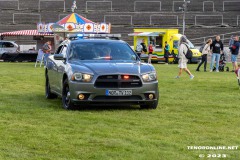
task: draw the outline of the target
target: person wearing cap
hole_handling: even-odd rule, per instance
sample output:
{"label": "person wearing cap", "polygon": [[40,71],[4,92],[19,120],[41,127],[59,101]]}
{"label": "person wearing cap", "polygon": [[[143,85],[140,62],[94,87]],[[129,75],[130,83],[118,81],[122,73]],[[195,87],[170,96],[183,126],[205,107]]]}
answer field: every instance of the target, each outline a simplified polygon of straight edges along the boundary
{"label": "person wearing cap", "polygon": [[183,70],[190,76],[190,79],[193,79],[194,77],[188,68],[187,69],[187,64],[188,60],[185,55],[187,52],[189,47],[188,46],[187,40],[186,36],[182,36],[180,39],[179,44],[178,54],[179,62],[178,60],[179,66],[178,64],[179,70],[179,71],[178,75],[174,78],[179,79],[181,75]]}

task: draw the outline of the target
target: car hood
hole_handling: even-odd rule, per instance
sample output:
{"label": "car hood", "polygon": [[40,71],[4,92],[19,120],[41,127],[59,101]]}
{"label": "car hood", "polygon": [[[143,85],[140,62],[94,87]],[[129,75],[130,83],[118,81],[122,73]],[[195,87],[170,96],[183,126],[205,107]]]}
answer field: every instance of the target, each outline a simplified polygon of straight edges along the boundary
{"label": "car hood", "polygon": [[104,62],[106,63],[98,62],[91,63],[87,62],[83,62],[83,63],[74,64],[76,65],[80,67],[80,66],[86,68],[90,70],[94,73],[102,75],[103,74],[139,74],[153,71],[154,69],[151,65],[144,63],[135,63],[117,62]]}

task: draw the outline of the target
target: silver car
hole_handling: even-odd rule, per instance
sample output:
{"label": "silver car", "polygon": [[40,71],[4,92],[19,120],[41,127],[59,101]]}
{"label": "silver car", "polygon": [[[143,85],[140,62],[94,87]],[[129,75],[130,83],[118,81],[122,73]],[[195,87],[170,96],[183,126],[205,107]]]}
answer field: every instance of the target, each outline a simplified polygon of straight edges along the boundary
{"label": "silver car", "polygon": [[158,105],[159,94],[158,89],[158,82],[155,68],[150,64],[142,63],[137,55],[126,42],[120,40],[102,39],[93,39],[66,40],[60,45],[56,51],[56,53],[48,58],[45,73],[46,80],[45,87],[45,94],[48,99],[60,96],[62,100],[63,108],[68,109],[73,109],[82,105],[95,104],[113,104],[111,105],[119,104],[140,105],[141,108],[146,108],[155,109]]}
{"label": "silver car", "polygon": [[0,59],[4,53],[12,53],[16,52],[19,46],[13,41],[1,41],[0,39]]}

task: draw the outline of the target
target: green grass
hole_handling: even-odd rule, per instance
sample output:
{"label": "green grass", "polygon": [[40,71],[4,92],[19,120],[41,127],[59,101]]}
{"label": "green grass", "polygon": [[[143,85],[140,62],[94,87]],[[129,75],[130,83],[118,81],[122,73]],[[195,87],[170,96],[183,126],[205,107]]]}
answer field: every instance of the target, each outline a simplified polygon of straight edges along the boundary
{"label": "green grass", "polygon": [[60,99],[50,100],[46,100],[44,96],[44,68],[34,68],[34,63],[5,63],[1,62],[0,67],[0,159],[18,159],[22,160],[31,159],[55,159],[59,160],[72,159],[86,159],[107,160],[111,159],[134,160],[153,160],[157,159],[166,160],[190,160],[199,159],[198,154],[227,154],[227,158],[222,159],[239,159],[240,155],[239,150],[188,150],[186,146],[238,146],[240,143],[240,108],[239,104],[240,90],[238,89],[236,77],[232,72],[215,73],[195,72],[196,65],[189,65],[195,76],[194,80],[190,80],[186,73],[179,79],[174,79],[178,71],[177,65],[169,65],[155,64],[158,73],[160,97],[158,108],[155,110],[141,110],[135,106],[131,107],[89,107],[82,110],[72,111],[67,111],[61,108],[61,103]]}

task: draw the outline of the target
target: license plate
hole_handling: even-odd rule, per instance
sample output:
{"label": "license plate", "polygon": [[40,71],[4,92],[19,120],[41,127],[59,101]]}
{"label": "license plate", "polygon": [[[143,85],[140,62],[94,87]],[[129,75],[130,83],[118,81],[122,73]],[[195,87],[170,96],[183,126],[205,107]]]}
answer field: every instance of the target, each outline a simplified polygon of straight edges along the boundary
{"label": "license plate", "polygon": [[106,95],[109,96],[128,96],[132,95],[132,90],[106,90]]}

